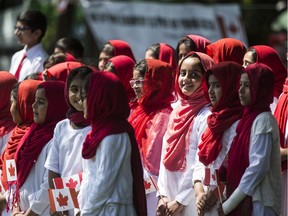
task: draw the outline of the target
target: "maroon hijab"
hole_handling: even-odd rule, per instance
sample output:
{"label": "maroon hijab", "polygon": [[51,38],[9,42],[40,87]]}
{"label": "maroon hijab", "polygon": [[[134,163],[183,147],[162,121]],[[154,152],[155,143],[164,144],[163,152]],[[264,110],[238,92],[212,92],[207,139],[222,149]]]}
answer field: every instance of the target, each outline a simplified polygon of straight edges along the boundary
{"label": "maroon hijab", "polygon": [[12,131],[15,126],[16,126],[14,122],[13,121],[10,111],[10,94],[13,87],[18,81],[15,76],[8,72],[4,71],[0,71],[0,137],[2,137]]}
{"label": "maroon hijab", "polygon": [[15,157],[18,174],[17,177],[17,186],[19,190],[23,185],[29,174],[34,164],[45,145],[52,139],[55,126],[60,120],[64,119],[68,108],[65,99],[64,95],[64,91],[65,83],[58,81],[48,81],[41,83],[38,87],[40,86],[44,88],[46,97],[48,101],[48,106],[44,124],[33,123],[30,128],[28,132],[24,135],[19,144],[19,146],[16,152]]}
{"label": "maroon hijab", "polygon": [[128,122],[127,119],[130,113],[127,97],[122,84],[118,77],[112,73],[104,73],[96,72],[92,74],[87,93],[87,105],[88,109],[87,114],[87,119],[91,121],[91,131],[87,136],[83,144],[82,154],[83,158],[88,159],[94,157],[101,141],[107,136],[113,134],[117,134],[127,132],[130,138],[132,151],[131,156],[131,164],[133,179],[133,199],[134,205],[137,215],[147,215],[146,199],[144,187],[142,166],[139,152],[133,128]]}
{"label": "maroon hijab", "polygon": [[199,149],[198,156],[199,154],[199,159],[203,164],[207,166],[216,159],[222,147],[222,137],[226,129],[230,127],[238,120],[242,117],[242,107],[238,96],[238,92],[237,83],[240,79],[241,74],[243,70],[242,66],[234,62],[221,62],[211,67],[206,73],[205,80],[207,81],[203,83],[203,88],[209,99],[208,92],[209,87],[208,82],[209,76],[213,74],[218,81],[222,89],[222,95],[218,102],[215,106],[212,106],[212,113],[207,120],[208,126],[203,135],[202,140],[198,147]]}
{"label": "maroon hijab", "polygon": [[114,50],[114,56],[123,55],[125,55],[129,57],[135,62],[136,62],[136,61],[131,48],[129,44],[125,41],[121,40],[109,40],[108,43],[109,43],[113,46]]}
{"label": "maroon hijab", "polygon": [[[263,112],[270,111],[270,105],[273,100],[273,87],[274,77],[272,72],[270,68],[263,64],[255,63],[250,65],[244,69],[248,75],[250,82],[250,89],[252,101],[251,105],[245,106],[244,109],[244,113],[238,125],[236,130],[237,134],[234,139],[230,148],[226,179],[227,177],[227,192],[228,198],[238,186],[243,175],[246,169],[249,165],[249,156],[250,136],[252,125],[255,119],[259,114]],[[240,215],[241,212],[249,210],[251,213],[252,209],[252,200],[249,196],[230,214],[236,215]],[[246,202],[248,198],[249,202]]]}
{"label": "maroon hijab", "polygon": [[160,43],[159,57],[159,61],[160,60],[167,63],[171,66],[172,66],[173,71],[175,71],[177,67],[176,54],[175,49],[169,45],[165,43]]}
{"label": "maroon hijab", "polygon": [[191,35],[187,35],[186,37],[190,38],[194,42],[196,46],[196,50],[194,51],[199,52],[206,53],[206,47],[210,44],[212,43],[206,38],[198,35],[189,34]]}

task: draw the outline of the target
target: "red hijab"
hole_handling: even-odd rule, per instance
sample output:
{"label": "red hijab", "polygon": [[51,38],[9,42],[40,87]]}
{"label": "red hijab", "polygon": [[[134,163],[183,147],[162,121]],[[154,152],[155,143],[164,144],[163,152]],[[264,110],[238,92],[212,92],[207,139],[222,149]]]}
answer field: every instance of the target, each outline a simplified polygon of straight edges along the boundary
{"label": "red hijab", "polygon": [[207,166],[216,159],[222,147],[222,137],[226,129],[227,129],[238,120],[242,117],[242,107],[238,95],[238,89],[236,84],[240,79],[241,74],[243,70],[242,66],[234,62],[221,62],[213,66],[206,72],[205,81],[203,84],[204,91],[209,99],[208,92],[209,87],[208,82],[209,76],[213,74],[216,78],[221,86],[222,92],[221,97],[216,105],[212,107],[212,113],[207,120],[208,126],[203,135],[202,140],[198,147],[199,149],[198,156],[199,154],[199,159],[203,164]]}
{"label": "red hijab", "polygon": [[166,141],[168,145],[166,149],[167,152],[163,159],[163,163],[166,168],[171,171],[183,171],[186,167],[186,154],[188,150],[189,146],[189,140],[191,128],[194,118],[202,108],[208,104],[208,101],[205,95],[202,87],[198,88],[190,97],[185,96],[182,92],[179,86],[178,82],[181,66],[184,60],[193,56],[198,57],[200,60],[205,71],[214,65],[214,61],[207,55],[203,53],[197,52],[189,52],[186,57],[182,60],[177,69],[175,84],[175,88],[177,93],[180,97],[180,104],[171,113],[168,125],[166,137],[168,137]]}
{"label": "red hijab", "polygon": [[159,57],[159,61],[160,60],[167,63],[171,66],[172,66],[173,71],[175,71],[177,67],[176,57],[176,53],[174,49],[174,48],[169,45],[165,43],[160,43]]}
{"label": "red hijab", "polygon": [[199,52],[206,53],[206,47],[210,44],[212,43],[208,40],[208,39],[201,36],[197,35],[190,34],[190,35],[185,36],[189,38],[194,42],[196,46],[196,50],[195,51]]}
{"label": "red hijab", "polygon": [[133,75],[133,70],[135,63],[130,57],[123,55],[119,55],[109,59],[107,62],[112,62],[116,71],[116,74],[122,83],[124,87],[126,94],[128,98],[129,103],[131,103],[131,101],[134,101],[136,96],[135,95],[134,91],[129,82],[132,79]]}
{"label": "red hijab", "polygon": [[140,151],[142,154],[145,165],[148,165],[147,160],[146,162],[148,150],[152,144],[149,141],[148,136],[146,132],[148,120],[149,121],[154,118],[154,116],[162,110],[168,108],[172,111],[171,103],[174,99],[172,92],[173,81],[172,68],[169,64],[159,60],[153,59],[146,59],[147,65],[147,70],[145,74],[144,81],[143,92],[141,97],[139,100],[139,106],[133,111],[128,120],[134,128],[136,136]]}
{"label": "red hijab", "polygon": [[13,129],[12,134],[3,153],[2,154],[0,162],[0,168],[2,171],[1,180],[4,187],[7,191],[7,183],[6,164],[6,160],[14,159],[14,156],[19,143],[21,139],[29,129],[33,121],[33,114],[32,105],[35,100],[35,95],[37,88],[41,81],[31,80],[25,80],[20,83],[18,90],[17,97],[17,110],[21,118],[22,123],[18,125]]}
{"label": "red hijab", "polygon": [[242,65],[243,61],[243,58],[246,52],[246,48],[243,43],[239,40],[232,38],[223,38],[207,46],[206,51],[207,54],[217,63],[225,61],[233,61],[241,65]]}
{"label": "red hijab", "polygon": [[132,150],[131,157],[131,164],[133,179],[133,202],[137,215],[147,215],[146,199],[143,178],[143,173],[140,156],[137,145],[133,128],[126,119],[127,119],[130,113],[127,97],[122,84],[118,77],[112,73],[104,73],[96,72],[92,74],[87,93],[87,105],[88,109],[87,114],[87,119],[91,121],[91,131],[87,136],[83,144],[82,154],[83,158],[88,159],[94,157],[101,141],[107,136],[113,134],[117,134],[127,132],[129,136]]}
{"label": "red hijab", "polygon": [[278,98],[282,92],[283,85],[287,76],[287,70],[276,51],[272,48],[268,46],[262,45],[259,45],[251,47],[255,49],[257,54],[257,58],[256,62],[259,63],[265,64],[272,69],[272,71],[274,74],[274,97]]}
{"label": "red hijab", "polygon": [[[249,165],[249,154],[250,138],[251,128],[253,123],[255,119],[259,114],[263,112],[270,111],[270,105],[273,100],[273,87],[274,77],[272,72],[270,68],[263,64],[255,63],[250,65],[244,69],[248,75],[250,82],[250,88],[252,104],[244,107],[244,113],[238,125],[236,130],[237,134],[233,141],[230,149],[229,156],[226,179],[227,177],[227,192],[228,198],[238,186],[243,175],[246,169]],[[249,207],[251,212],[252,208],[252,200],[250,196],[246,198],[249,199],[249,205],[241,203],[232,213],[234,215],[240,215],[240,212]]]}
{"label": "red hijab", "polygon": [[[286,125],[288,116],[288,106],[287,108],[288,100],[288,77],[287,77],[284,85],[283,86],[283,91],[282,95],[280,95],[274,114],[279,126],[280,138],[280,144],[282,148],[288,148],[288,140],[286,140],[286,146],[285,143],[285,139],[284,141]],[[282,162],[282,171],[285,170],[287,170],[287,159],[283,161]]]}
{"label": "red hijab", "polygon": [[44,88],[46,97],[48,101],[48,106],[44,124],[33,123],[30,128],[28,132],[24,135],[19,144],[19,146],[16,152],[15,157],[18,174],[17,177],[17,186],[19,190],[23,185],[29,174],[34,164],[45,145],[52,139],[55,126],[60,120],[64,119],[68,108],[65,99],[64,95],[64,91],[65,83],[58,81],[48,81],[41,83],[38,87]]}
{"label": "red hijab", "polygon": [[10,94],[13,87],[18,81],[15,76],[8,72],[4,71],[0,71],[0,137],[2,137],[12,131],[15,126],[16,126],[14,122],[13,121],[10,111]]}
{"label": "red hijab", "polygon": [[83,64],[79,62],[72,61],[68,61],[66,62],[62,62],[55,65],[51,67],[46,70],[48,74],[54,78],[56,80],[61,81],[65,83],[69,74],[71,70],[78,67],[83,66]]}
{"label": "red hijab", "polygon": [[109,43],[113,46],[114,50],[114,56],[123,55],[130,57],[135,63],[136,61],[131,48],[130,45],[126,42],[122,40],[109,40],[108,43]]}

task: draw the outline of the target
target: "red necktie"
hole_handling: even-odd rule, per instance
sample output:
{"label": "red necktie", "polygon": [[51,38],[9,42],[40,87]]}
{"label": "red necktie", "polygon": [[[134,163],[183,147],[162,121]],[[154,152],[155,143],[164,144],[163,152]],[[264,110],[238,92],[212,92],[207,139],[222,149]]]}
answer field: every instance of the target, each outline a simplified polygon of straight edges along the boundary
{"label": "red necktie", "polygon": [[23,63],[23,62],[26,57],[26,53],[24,53],[22,58],[16,71],[15,76],[18,80],[19,78],[20,73]]}

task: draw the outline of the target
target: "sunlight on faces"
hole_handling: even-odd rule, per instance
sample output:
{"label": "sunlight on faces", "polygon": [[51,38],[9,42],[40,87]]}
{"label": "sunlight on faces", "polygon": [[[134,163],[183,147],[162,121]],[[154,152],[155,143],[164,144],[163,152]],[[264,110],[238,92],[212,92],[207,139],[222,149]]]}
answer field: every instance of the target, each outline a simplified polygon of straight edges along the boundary
{"label": "sunlight on faces", "polygon": [[222,89],[219,83],[214,74],[211,74],[208,79],[208,84],[209,88],[208,92],[210,101],[213,106],[217,105],[222,95]]}
{"label": "sunlight on faces", "polygon": [[34,122],[38,123],[39,124],[43,124],[45,121],[48,105],[48,101],[46,97],[45,90],[44,88],[39,88],[41,89],[37,89],[35,96],[35,101],[32,106],[33,110],[34,118]]}
{"label": "sunlight on faces", "polygon": [[10,99],[10,104],[11,104],[10,108],[10,112],[12,116],[14,123],[19,124],[23,123],[22,122],[22,120],[19,113],[17,109],[17,102],[11,94]]}
{"label": "sunlight on faces", "polygon": [[240,81],[239,93],[239,97],[241,104],[241,105],[245,106],[250,105],[252,101],[250,87],[250,81],[247,73],[243,73],[241,76]]}
{"label": "sunlight on faces", "polygon": [[21,21],[17,21],[15,27],[14,35],[16,36],[20,45],[27,45],[28,47],[29,48],[33,46],[38,43],[38,39],[41,35],[41,30],[39,29],[32,31],[30,27],[26,25],[22,22]]}
{"label": "sunlight on faces", "polygon": [[82,80],[79,78],[75,78],[71,83],[69,87],[69,101],[72,106],[78,111],[82,111],[84,110],[83,105],[81,99],[82,88],[83,84],[83,80]]}
{"label": "sunlight on faces", "polygon": [[153,55],[153,51],[150,49],[148,49],[145,54],[145,59],[155,59]]}
{"label": "sunlight on faces", "polygon": [[[133,89],[135,93],[137,99],[141,98],[142,94],[143,86],[143,84],[133,84],[135,85],[131,86]],[[133,80],[137,81],[138,80],[144,80],[144,78],[140,73],[138,70],[134,70],[133,73]]]}
{"label": "sunlight on faces", "polygon": [[250,51],[249,51],[247,52],[246,53],[243,58],[243,65],[241,65],[245,68],[249,65],[256,62],[253,61],[253,53]]}
{"label": "sunlight on faces", "polygon": [[181,43],[179,47],[178,60],[178,65],[179,65],[182,59],[188,54],[190,50],[188,49],[184,43]]}
{"label": "sunlight on faces", "polygon": [[202,80],[203,76],[201,68],[199,65],[200,64],[200,60],[198,58],[194,57],[187,57],[182,63],[179,75],[178,82],[180,88],[183,94],[187,96],[191,96],[202,84]]}
{"label": "sunlight on faces", "polygon": [[105,63],[111,58],[113,57],[113,56],[106,54],[108,53],[102,52],[101,52],[99,56],[98,66],[99,70],[102,70],[100,71],[104,70]]}

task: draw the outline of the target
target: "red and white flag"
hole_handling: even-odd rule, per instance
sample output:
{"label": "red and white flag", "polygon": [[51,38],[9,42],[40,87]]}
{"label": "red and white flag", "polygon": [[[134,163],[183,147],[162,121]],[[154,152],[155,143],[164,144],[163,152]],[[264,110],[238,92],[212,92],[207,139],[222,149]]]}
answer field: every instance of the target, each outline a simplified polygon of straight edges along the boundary
{"label": "red and white flag", "polygon": [[6,165],[7,181],[9,182],[18,180],[17,179],[17,174],[16,163],[14,159],[10,159],[12,160],[6,160],[5,163],[6,161]]}
{"label": "red and white flag", "polygon": [[76,193],[75,189],[69,188],[64,188],[62,189],[48,189],[49,198],[51,211],[53,212],[58,211],[65,211],[70,209],[79,208],[78,202],[77,199],[77,191]]}
{"label": "red and white flag", "polygon": [[157,185],[153,177],[151,176],[144,178],[144,185],[146,193],[147,194],[151,193],[155,191],[158,191],[159,190]]}
{"label": "red and white flag", "polygon": [[220,182],[219,171],[220,170],[216,169],[205,167],[205,176],[203,184],[207,186],[211,186],[213,185],[215,186],[219,185]]}
{"label": "red and white flag", "polygon": [[54,186],[56,189],[69,188],[75,188],[77,192],[78,190],[79,192],[81,181],[82,183],[82,173],[81,173],[68,177],[54,178],[53,180]]}

